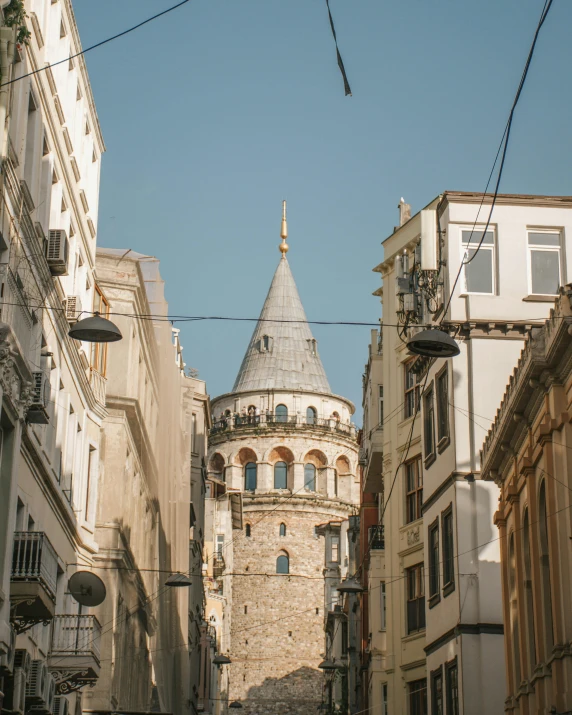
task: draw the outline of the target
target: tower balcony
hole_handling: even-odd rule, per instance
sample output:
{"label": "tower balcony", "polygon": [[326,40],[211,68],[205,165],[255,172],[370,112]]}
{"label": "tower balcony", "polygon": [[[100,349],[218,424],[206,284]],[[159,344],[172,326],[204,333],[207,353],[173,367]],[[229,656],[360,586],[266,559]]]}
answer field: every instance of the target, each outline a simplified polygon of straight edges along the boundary
{"label": "tower balcony", "polygon": [[354,424],[342,422],[334,417],[328,418],[309,417],[302,415],[285,415],[266,412],[259,415],[230,415],[215,421],[209,433],[210,438],[222,435],[227,436],[231,433],[238,432],[253,432],[259,435],[271,430],[291,431],[302,430],[310,430],[325,433],[343,435],[353,440],[356,440],[356,428]]}

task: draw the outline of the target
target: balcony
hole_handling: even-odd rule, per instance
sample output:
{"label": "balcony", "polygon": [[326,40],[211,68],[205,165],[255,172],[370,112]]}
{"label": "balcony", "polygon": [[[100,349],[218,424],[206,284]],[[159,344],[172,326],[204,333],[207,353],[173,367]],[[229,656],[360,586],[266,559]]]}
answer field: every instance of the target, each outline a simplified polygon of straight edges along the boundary
{"label": "balcony", "polygon": [[107,380],[94,368],[90,367],[89,379],[95,398],[101,405],[105,406],[106,398],[106,384]]}
{"label": "balcony", "polygon": [[11,619],[18,634],[40,622],[48,623],[53,617],[55,609],[57,567],[57,554],[44,533],[40,532],[15,532],[14,537],[10,592],[11,606]]}
{"label": "balcony", "polygon": [[213,578],[219,578],[223,575],[225,568],[225,561],[223,555],[215,552],[213,562]]}
{"label": "balcony", "polygon": [[228,416],[215,422],[209,433],[211,437],[236,431],[258,431],[263,432],[270,429],[291,430],[307,429],[319,431],[346,435],[354,441],[356,437],[356,429],[354,424],[344,423],[334,418],[321,418],[315,417],[311,418],[301,415],[288,416],[270,413],[264,413],[258,416]]}
{"label": "balcony", "polygon": [[94,615],[55,615],[52,624],[51,646],[48,664],[49,668],[56,680],[56,694],[62,695],[87,685],[93,685],[100,675],[100,653],[101,625]]}
{"label": "balcony", "polygon": [[0,264],[0,322],[9,325],[18,345],[22,356],[28,357],[32,337],[34,320],[31,309],[27,308],[29,301],[24,290],[23,283],[19,276],[13,272],[7,264]]}
{"label": "balcony", "polygon": [[384,539],[384,525],[377,525],[369,527],[368,534],[368,543],[370,550],[384,550],[385,546]]}
{"label": "balcony", "polygon": [[383,487],[383,427],[379,426],[372,431],[368,443],[364,462],[363,481],[363,491],[370,493],[378,493],[382,491]]}

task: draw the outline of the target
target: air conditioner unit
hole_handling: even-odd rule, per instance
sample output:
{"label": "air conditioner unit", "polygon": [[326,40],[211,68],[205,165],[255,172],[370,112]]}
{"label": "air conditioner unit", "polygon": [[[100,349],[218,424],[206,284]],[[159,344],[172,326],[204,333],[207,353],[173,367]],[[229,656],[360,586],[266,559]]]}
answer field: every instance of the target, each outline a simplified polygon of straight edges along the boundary
{"label": "air conditioner unit", "polygon": [[48,677],[48,670],[45,662],[41,660],[33,660],[31,665],[30,674],[26,683],[26,699],[29,703],[41,706],[45,706],[46,686],[46,681]]}
{"label": "air conditioner unit", "polygon": [[6,652],[0,655],[0,677],[11,674],[13,672],[15,659],[16,645],[16,633],[12,627],[10,630],[10,643]]}
{"label": "air conditioner unit", "polygon": [[52,274],[58,276],[67,275],[68,271],[69,241],[65,230],[61,229],[51,229],[49,232],[46,254],[48,265]]}
{"label": "air conditioner unit", "polygon": [[79,296],[68,296],[62,303],[64,310],[66,319],[71,323],[75,323],[79,318],[82,311],[81,300]]}
{"label": "air conditioner unit", "polygon": [[2,707],[4,711],[9,711],[14,714],[23,715],[25,711],[26,688],[27,684],[26,673],[22,668],[14,668],[14,673],[12,677],[5,678],[4,683],[4,698]]}
{"label": "air conditioner unit", "polygon": [[359,449],[358,457],[358,461],[359,465],[364,466],[368,465],[367,464],[367,449],[363,447]]}
{"label": "air conditioner unit", "polygon": [[69,702],[66,697],[62,696],[55,696],[54,700],[53,709],[53,715],[69,715]]}
{"label": "air conditioner unit", "polygon": [[32,660],[30,655],[28,651],[24,649],[16,649],[15,653],[14,662],[14,668],[22,670],[27,678],[30,672]]}
{"label": "air conditioner unit", "polygon": [[29,423],[36,424],[49,424],[49,417],[47,410],[51,395],[51,388],[48,376],[43,372],[32,372],[33,379],[32,392],[32,402],[28,409],[26,418]]}
{"label": "air conditioner unit", "polygon": [[44,712],[52,713],[54,704],[55,697],[56,683],[54,676],[49,672],[46,679],[44,695],[45,707]]}

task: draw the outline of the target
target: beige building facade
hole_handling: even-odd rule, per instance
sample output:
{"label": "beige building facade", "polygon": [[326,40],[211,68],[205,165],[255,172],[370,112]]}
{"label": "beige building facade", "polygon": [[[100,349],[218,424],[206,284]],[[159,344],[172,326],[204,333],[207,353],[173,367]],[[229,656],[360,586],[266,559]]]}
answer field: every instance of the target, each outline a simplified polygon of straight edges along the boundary
{"label": "beige building facade", "polygon": [[494,481],[500,489],[500,498],[495,516],[501,552],[503,609],[505,628],[506,677],[505,712],[532,715],[572,712],[572,662],[569,644],[572,639],[571,597],[570,498],[572,487],[571,439],[572,391],[572,348],[570,337],[572,330],[572,286],[566,285],[561,291],[549,318],[542,327],[533,328],[513,372],[491,429],[486,438],[482,452],[482,473],[484,479]]}

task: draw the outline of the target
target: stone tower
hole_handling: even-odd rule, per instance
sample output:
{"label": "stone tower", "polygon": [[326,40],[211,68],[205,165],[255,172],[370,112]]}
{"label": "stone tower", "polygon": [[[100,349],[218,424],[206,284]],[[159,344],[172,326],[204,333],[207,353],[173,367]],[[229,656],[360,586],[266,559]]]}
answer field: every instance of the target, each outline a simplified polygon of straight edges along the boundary
{"label": "stone tower", "polygon": [[241,490],[243,503],[243,530],[222,535],[225,555],[232,549],[232,574],[225,588],[230,603],[225,631],[232,664],[228,668],[228,702],[239,700],[248,715],[304,715],[315,712],[322,699],[323,674],[317,667],[323,656],[325,606],[337,594],[324,596],[324,542],[318,538],[317,526],[333,520],[347,518],[359,500],[356,431],[350,420],[355,408],[350,401],[332,393],[286,257],[286,221],[284,205],[280,248],[282,255],[232,391],[213,400],[214,423],[209,446],[209,476],[218,482],[225,481],[227,490]]}

